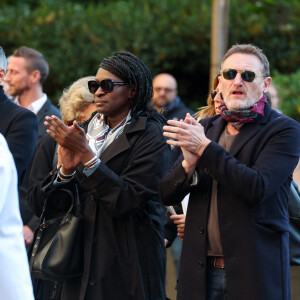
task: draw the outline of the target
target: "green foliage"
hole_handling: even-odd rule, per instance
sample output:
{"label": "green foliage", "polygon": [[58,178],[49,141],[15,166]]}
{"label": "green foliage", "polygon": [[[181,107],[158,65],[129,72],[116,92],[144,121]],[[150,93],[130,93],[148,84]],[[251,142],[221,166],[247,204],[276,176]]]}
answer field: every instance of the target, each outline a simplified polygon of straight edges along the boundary
{"label": "green foliage", "polygon": [[300,10],[300,1],[296,0],[270,0],[258,1],[236,0],[231,0],[231,7],[229,35],[230,44],[241,43],[251,43],[263,49],[269,60],[272,68],[278,70],[282,73],[287,74],[294,72],[300,68],[300,20],[299,16]]}
{"label": "green foliage", "polygon": [[[60,96],[64,88],[80,77],[95,74],[102,59],[118,51],[126,50],[134,53],[144,61],[154,75],[160,72],[170,72],[178,79],[180,95],[187,105],[194,109],[205,104],[209,81],[211,9],[212,0],[109,0],[42,0],[0,0],[1,8],[0,24],[1,28],[0,36],[1,44],[9,56],[20,45],[26,45],[35,48],[44,54],[50,65],[50,75],[45,84],[44,88],[54,102]],[[285,75],[300,69],[300,2],[296,0],[264,0],[259,1],[231,0],[230,7],[229,46],[236,43],[252,43],[264,49],[270,61],[271,70],[276,69]]]}
{"label": "green foliage", "polygon": [[279,94],[279,98],[281,99],[279,107],[283,113],[289,116],[299,122],[300,122],[300,68],[298,71],[292,74],[288,75],[283,75],[276,71],[273,77],[273,80],[277,88]]}
{"label": "green foliage", "polygon": [[96,73],[99,65],[103,58],[112,54],[117,51],[125,50],[133,52],[146,63],[154,75],[160,72],[165,71],[173,73],[178,79],[182,96],[187,99],[192,95],[199,95],[202,86],[194,82],[205,78],[205,94],[208,84],[209,59],[202,59],[208,56],[209,50],[210,15],[209,1],[181,0],[168,1],[152,0],[147,2],[130,0],[126,1],[105,1],[98,5],[92,2],[83,4],[75,1],[44,1],[33,9],[30,4],[35,0],[31,0],[29,4],[24,3],[13,6],[7,6],[2,9],[2,19],[0,16],[1,31],[0,35],[2,45],[8,55],[16,48],[24,44],[37,49],[43,53],[50,64],[50,75],[45,84],[45,91],[53,97],[57,98],[64,88],[80,77]]}

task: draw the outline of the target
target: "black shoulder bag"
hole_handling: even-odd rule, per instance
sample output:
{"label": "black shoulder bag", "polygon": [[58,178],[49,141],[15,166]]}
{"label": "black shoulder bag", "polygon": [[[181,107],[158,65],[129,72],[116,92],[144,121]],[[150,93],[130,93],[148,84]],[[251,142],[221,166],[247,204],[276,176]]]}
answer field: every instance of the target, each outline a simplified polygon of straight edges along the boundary
{"label": "black shoulder bag", "polygon": [[76,184],[73,192],[67,189],[56,189],[50,192],[45,201],[42,214],[40,218],[40,226],[36,229],[33,242],[29,252],[30,266],[30,270],[33,277],[41,279],[52,280],[58,280],[62,281],[76,277],[81,276],[83,269],[83,218],[82,216],[77,186]]}

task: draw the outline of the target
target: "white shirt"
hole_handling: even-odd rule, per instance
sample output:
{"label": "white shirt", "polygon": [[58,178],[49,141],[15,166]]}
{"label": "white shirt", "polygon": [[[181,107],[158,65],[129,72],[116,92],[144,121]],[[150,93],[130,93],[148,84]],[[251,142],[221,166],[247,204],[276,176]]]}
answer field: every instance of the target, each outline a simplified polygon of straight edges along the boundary
{"label": "white shirt", "polygon": [[23,226],[20,214],[17,187],[17,174],[14,160],[9,150],[5,139],[1,133],[0,136],[0,221],[0,299],[11,300],[34,300],[32,285],[29,270],[28,262],[23,235]]}
{"label": "white shirt", "polygon": [[[30,105],[26,108],[32,111],[33,113],[37,114],[44,104],[46,103],[47,99],[47,95],[44,93],[42,97],[36,100],[30,104]],[[19,99],[18,95],[14,100],[15,103],[20,106]]]}

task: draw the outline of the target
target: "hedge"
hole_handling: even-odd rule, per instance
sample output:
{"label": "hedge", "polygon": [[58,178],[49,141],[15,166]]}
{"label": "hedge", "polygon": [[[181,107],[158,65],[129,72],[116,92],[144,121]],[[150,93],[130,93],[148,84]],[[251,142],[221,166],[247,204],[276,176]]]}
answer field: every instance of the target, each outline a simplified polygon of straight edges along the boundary
{"label": "hedge", "polygon": [[[207,0],[130,0],[100,1],[32,0],[28,1],[14,0],[6,1],[0,0],[1,8],[0,24],[2,29],[0,33],[1,44],[9,56],[18,46],[25,45],[35,48],[44,54],[50,65],[50,75],[45,84],[44,89],[55,103],[64,88],[80,77],[95,74],[101,60],[117,51],[125,50],[133,52],[143,60],[154,75],[160,72],[170,72],[178,79],[180,96],[190,107],[195,108],[204,104],[208,92],[210,51],[211,1]],[[288,75],[300,69],[300,18],[300,2],[296,0],[285,1],[281,0],[250,1],[231,0],[230,8],[229,46],[236,43],[252,43],[262,48],[270,59],[271,69]]]}

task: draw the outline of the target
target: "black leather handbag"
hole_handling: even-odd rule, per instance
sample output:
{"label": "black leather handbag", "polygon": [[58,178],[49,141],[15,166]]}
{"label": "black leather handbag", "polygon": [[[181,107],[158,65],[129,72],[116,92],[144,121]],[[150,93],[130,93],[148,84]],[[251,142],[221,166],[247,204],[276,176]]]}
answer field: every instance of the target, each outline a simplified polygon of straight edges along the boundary
{"label": "black leather handbag", "polygon": [[36,229],[33,242],[29,252],[30,266],[31,273],[34,278],[64,281],[82,275],[83,267],[83,217],[82,217],[78,191],[76,185],[73,191],[66,189],[58,189],[51,191],[45,201],[41,218],[40,226]]}

